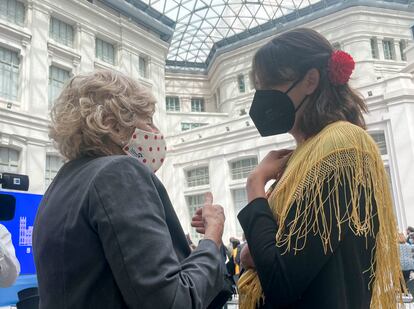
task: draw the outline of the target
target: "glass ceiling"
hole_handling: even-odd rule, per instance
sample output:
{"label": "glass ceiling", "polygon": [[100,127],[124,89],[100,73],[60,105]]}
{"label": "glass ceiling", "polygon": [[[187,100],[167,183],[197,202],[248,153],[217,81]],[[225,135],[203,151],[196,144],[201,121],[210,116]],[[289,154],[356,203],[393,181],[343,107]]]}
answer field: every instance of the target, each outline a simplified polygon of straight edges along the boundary
{"label": "glass ceiling", "polygon": [[194,64],[205,64],[209,57],[210,52],[216,43],[233,37],[237,37],[239,34],[248,32],[253,29],[257,29],[268,22],[291,15],[306,7],[312,7],[314,4],[322,2],[320,0],[227,0],[140,0],[151,8],[156,10],[176,22],[176,26],[171,43],[167,60],[171,62]]}

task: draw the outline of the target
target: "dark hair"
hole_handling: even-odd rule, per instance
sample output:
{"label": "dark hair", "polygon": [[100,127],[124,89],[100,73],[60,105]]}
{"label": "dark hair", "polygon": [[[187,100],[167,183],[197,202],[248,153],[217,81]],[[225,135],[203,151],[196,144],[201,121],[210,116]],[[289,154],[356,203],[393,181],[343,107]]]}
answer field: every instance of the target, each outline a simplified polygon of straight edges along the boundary
{"label": "dark hair", "polygon": [[253,66],[252,77],[257,79],[263,89],[303,78],[310,69],[314,68],[319,71],[320,79],[318,87],[310,97],[309,103],[304,106],[300,127],[306,137],[310,137],[318,133],[327,125],[333,122],[341,120],[348,121],[365,129],[365,123],[362,112],[367,112],[367,106],[363,100],[348,84],[342,85],[334,85],[329,81],[327,68],[329,58],[334,50],[328,40],[314,30],[303,28],[299,28],[284,33],[274,38],[258,50],[253,59]]}

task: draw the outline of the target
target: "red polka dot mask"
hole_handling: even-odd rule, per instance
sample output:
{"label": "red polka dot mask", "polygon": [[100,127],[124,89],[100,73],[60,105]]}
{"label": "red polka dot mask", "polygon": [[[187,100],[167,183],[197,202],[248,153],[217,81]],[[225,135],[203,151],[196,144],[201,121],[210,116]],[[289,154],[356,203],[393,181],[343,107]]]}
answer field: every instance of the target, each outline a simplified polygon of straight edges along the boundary
{"label": "red polka dot mask", "polygon": [[164,138],[162,134],[145,131],[136,128],[130,140],[127,145],[123,147],[123,151],[128,155],[132,157],[136,158],[145,165],[147,165],[154,173],[158,170],[164,162],[167,148]]}

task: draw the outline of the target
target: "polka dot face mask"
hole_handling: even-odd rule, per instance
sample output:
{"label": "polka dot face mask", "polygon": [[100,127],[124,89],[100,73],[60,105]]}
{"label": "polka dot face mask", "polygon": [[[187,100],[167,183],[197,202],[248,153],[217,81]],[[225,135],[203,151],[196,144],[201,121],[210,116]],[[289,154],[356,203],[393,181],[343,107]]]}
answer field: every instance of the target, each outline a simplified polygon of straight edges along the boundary
{"label": "polka dot face mask", "polygon": [[160,168],[164,161],[167,149],[165,141],[163,135],[160,133],[155,133],[141,130],[137,128],[134,132],[130,140],[127,145],[123,147],[123,151],[128,155],[137,159],[145,165],[147,165],[154,173]]}

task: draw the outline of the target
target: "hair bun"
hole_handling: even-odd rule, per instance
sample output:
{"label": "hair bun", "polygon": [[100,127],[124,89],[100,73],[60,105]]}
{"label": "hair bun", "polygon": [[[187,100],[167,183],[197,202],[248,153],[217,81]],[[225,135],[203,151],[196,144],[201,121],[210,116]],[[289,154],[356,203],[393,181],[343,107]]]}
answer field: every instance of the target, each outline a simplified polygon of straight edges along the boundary
{"label": "hair bun", "polygon": [[351,55],[345,52],[340,50],[335,50],[337,51],[332,52],[331,56],[328,62],[328,75],[330,82],[334,85],[342,85],[346,84],[349,80],[355,67],[355,63]]}

